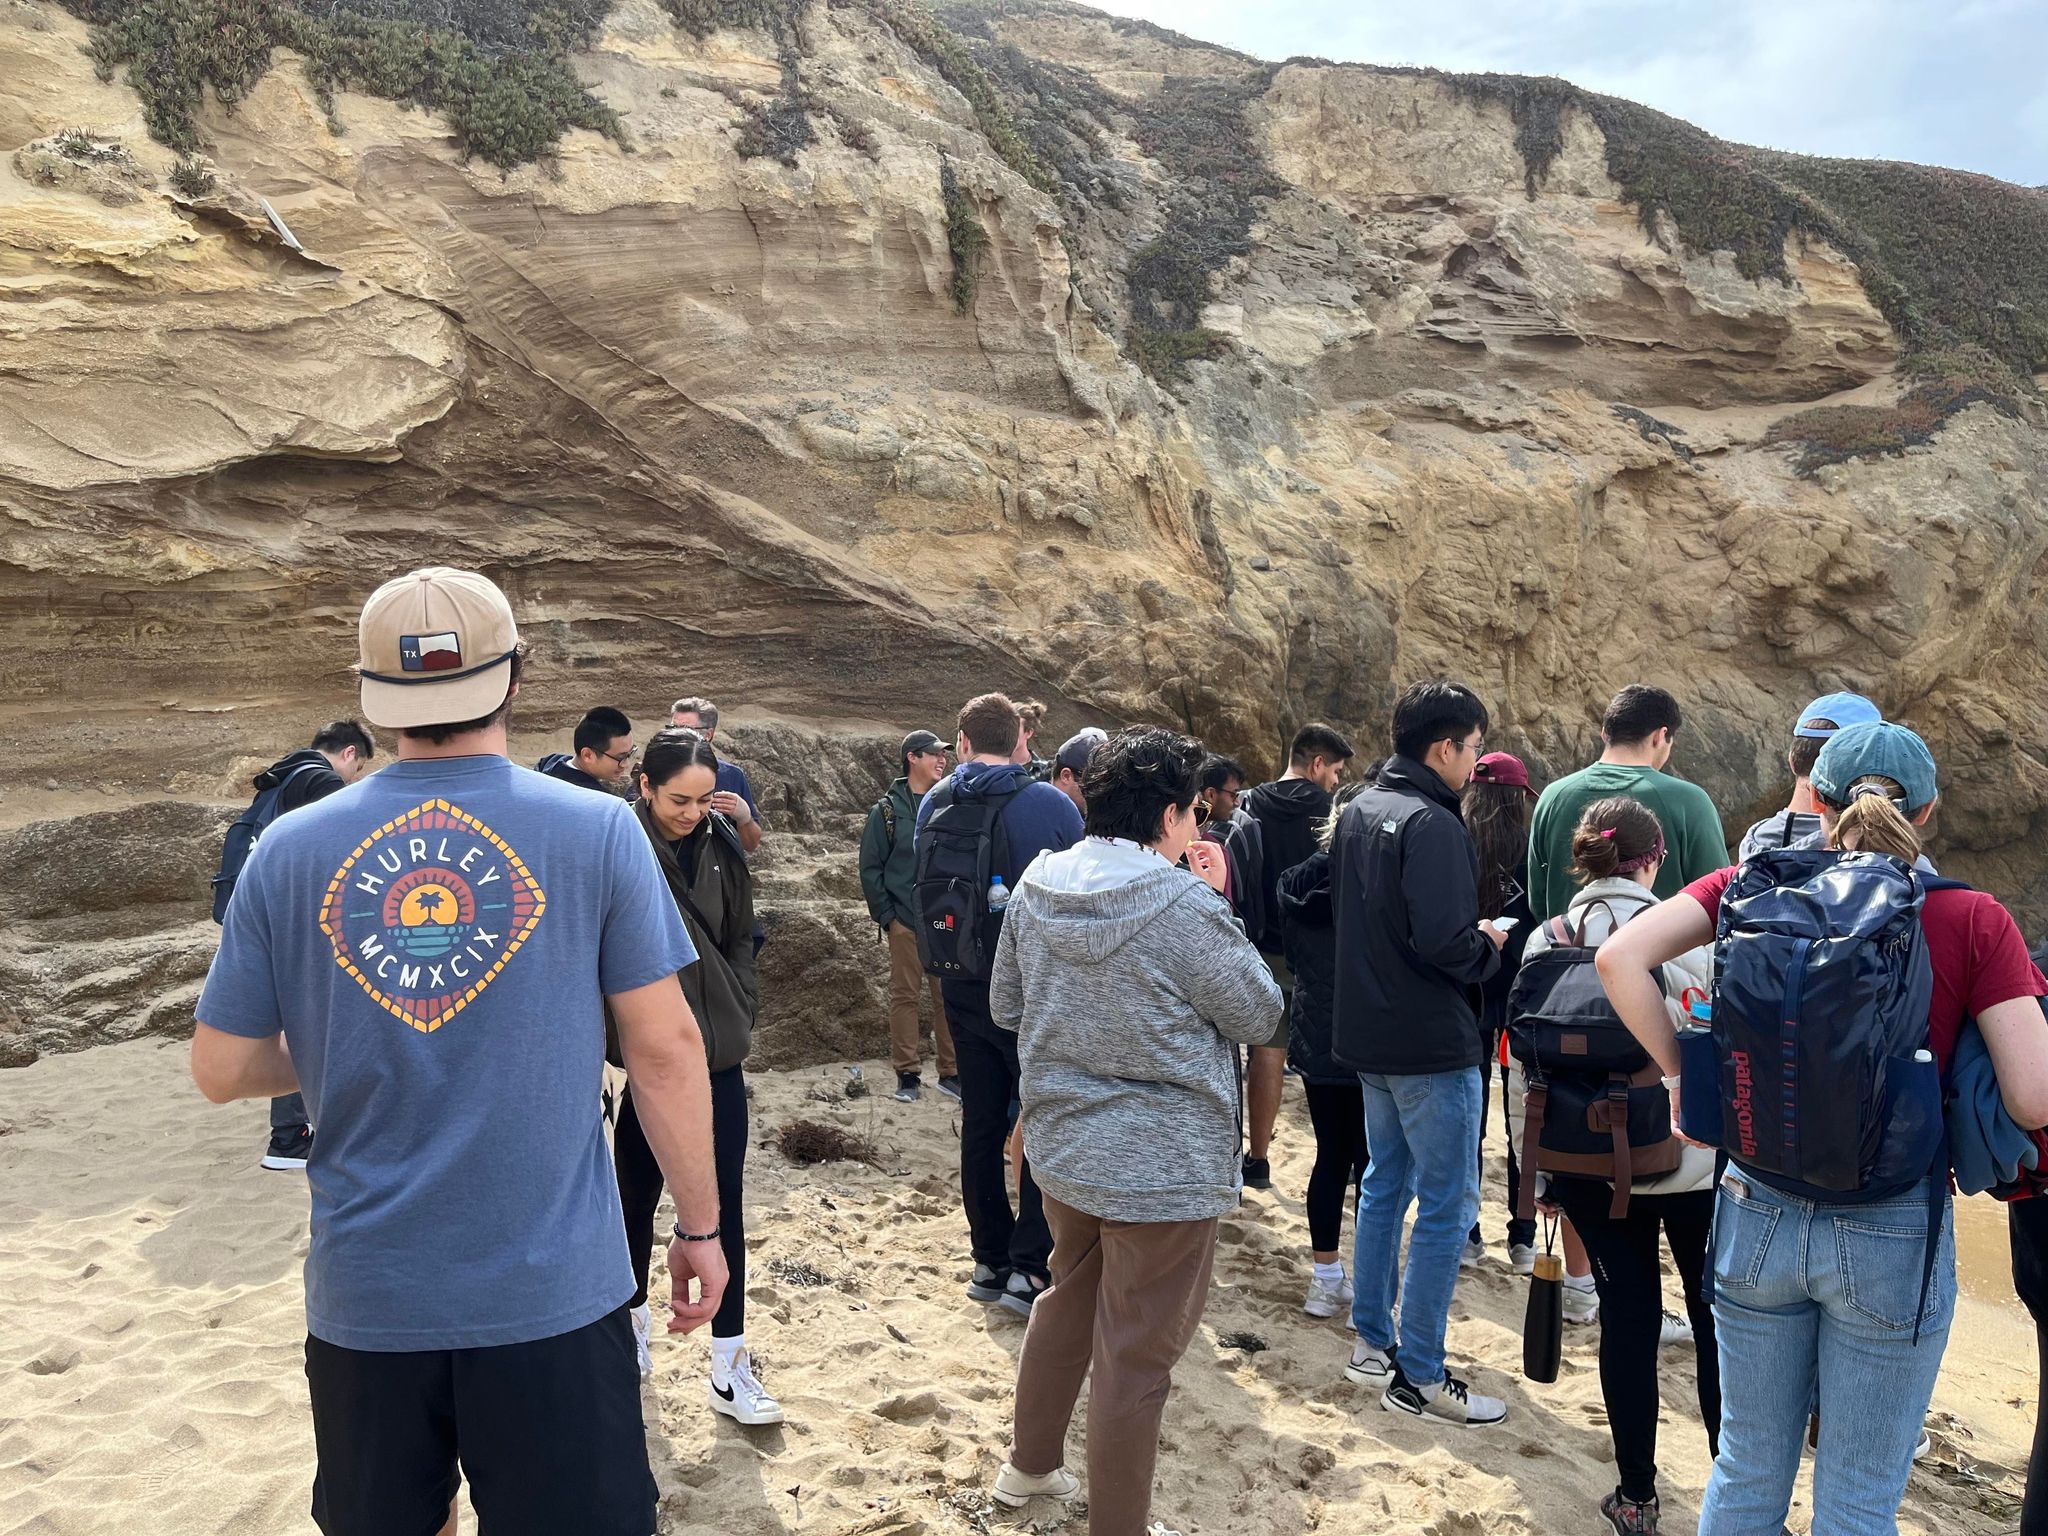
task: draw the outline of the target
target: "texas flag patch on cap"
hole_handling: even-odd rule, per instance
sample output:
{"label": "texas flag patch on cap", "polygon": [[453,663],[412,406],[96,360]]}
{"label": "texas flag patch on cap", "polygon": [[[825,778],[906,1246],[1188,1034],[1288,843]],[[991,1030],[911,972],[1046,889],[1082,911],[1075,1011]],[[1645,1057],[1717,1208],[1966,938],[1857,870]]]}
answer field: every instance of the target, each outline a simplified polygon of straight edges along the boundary
{"label": "texas flag patch on cap", "polygon": [[453,632],[423,635],[405,635],[400,637],[400,658],[402,670],[410,672],[458,670],[463,666],[459,637]]}

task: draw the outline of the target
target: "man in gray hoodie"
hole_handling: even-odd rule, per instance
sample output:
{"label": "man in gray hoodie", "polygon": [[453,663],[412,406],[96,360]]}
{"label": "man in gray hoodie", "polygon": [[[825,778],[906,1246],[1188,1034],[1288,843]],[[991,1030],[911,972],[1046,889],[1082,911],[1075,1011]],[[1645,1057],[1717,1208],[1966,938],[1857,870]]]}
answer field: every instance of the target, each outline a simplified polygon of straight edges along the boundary
{"label": "man in gray hoodie", "polygon": [[1225,850],[1193,839],[1202,747],[1188,738],[1157,728],[1132,728],[1094,750],[1087,765],[1087,837],[1072,849],[1044,854],[1029,868],[1010,903],[990,982],[991,1019],[1017,1034],[1024,1142],[1053,1235],[1052,1286],[1038,1298],[1020,1359],[1013,1450],[996,1483],[995,1497],[1014,1506],[1034,1496],[1072,1497],[1081,1486],[1061,1465],[1066,1434],[1082,1381],[1093,1368],[1088,1435],[1090,1527],[1097,1532],[1141,1531],[1147,1524],[1161,1415],[1172,1372],[1203,1314],[1220,1215],[1239,1200],[1241,1127],[1236,1048],[1270,1038],[1282,1011],[1280,990],[1223,896]]}

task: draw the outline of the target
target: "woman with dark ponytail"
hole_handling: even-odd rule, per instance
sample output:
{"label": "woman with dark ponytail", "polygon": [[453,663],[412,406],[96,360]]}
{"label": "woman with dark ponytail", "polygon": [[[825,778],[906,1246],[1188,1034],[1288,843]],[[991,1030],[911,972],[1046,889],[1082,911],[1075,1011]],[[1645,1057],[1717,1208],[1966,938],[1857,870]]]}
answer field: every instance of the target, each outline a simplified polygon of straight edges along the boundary
{"label": "woman with dark ponytail", "polygon": [[[713,1148],[720,1208],[719,1232],[731,1279],[711,1330],[710,1406],[746,1426],[782,1423],[784,1412],[755,1375],[744,1333],[747,1265],[743,1208],[743,1175],[749,1119],[741,1065],[749,1054],[759,995],[755,964],[753,882],[736,826],[713,808],[719,761],[708,739],[688,729],[668,728],[653,736],[642,757],[635,808],[700,958],[678,976],[704,1038],[713,1113]],[[662,1191],[662,1176],[640,1125],[629,1082],[620,1103],[614,1142],[615,1168],[637,1289],[632,1305],[643,1376],[650,1372],[648,1291],[654,1219]]]}
{"label": "woman with dark ponytail", "polygon": [[[1698,1401],[1710,1448],[1718,1447],[1721,1395],[1713,1318],[1702,1288],[1713,1205],[1714,1153],[1699,1145],[1684,1145],[1675,1171],[1633,1181],[1624,1217],[1611,1215],[1612,1185],[1603,1178],[1545,1174],[1544,1209],[1563,1213],[1583,1245],[1600,1305],[1599,1377],[1620,1480],[1600,1511],[1616,1536],[1656,1536],[1660,1518],[1656,1474],[1660,1344],[1690,1332],[1696,1343]],[[1602,947],[1659,904],[1652,888],[1667,854],[1664,830],[1654,812],[1633,798],[1613,797],[1587,806],[1571,836],[1572,878],[1580,885],[1564,915],[1535,929],[1525,952],[1532,958],[1561,943]],[[1688,991],[1704,998],[1711,984],[1711,951],[1696,947],[1662,965],[1660,994],[1673,1024],[1681,1021]],[[1674,1260],[1691,1325],[1664,1313],[1660,1275],[1660,1233]],[[1522,1076],[1518,1066],[1511,1077],[1510,1122],[1515,1139],[1522,1137]]]}

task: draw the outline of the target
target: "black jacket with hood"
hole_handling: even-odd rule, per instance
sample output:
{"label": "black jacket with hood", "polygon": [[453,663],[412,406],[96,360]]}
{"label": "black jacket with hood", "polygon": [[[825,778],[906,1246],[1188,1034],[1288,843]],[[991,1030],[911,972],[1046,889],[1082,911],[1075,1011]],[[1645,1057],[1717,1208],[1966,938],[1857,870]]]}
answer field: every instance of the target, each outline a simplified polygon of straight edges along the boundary
{"label": "black jacket with hood", "polygon": [[1357,1074],[1338,1063],[1332,1053],[1332,1020],[1336,964],[1336,933],[1333,920],[1330,855],[1319,851],[1281,876],[1278,893],[1279,917],[1284,954],[1294,978],[1289,1026],[1288,1060],[1306,1083],[1322,1086],[1357,1085]]}
{"label": "black jacket with hood", "polygon": [[1339,820],[1331,853],[1334,921],[1338,939],[1333,1018],[1335,1059],[1355,1071],[1391,1075],[1419,1075],[1479,1067],[1487,1058],[1487,1043],[1478,1010],[1478,990],[1502,965],[1497,948],[1478,929],[1479,909],[1477,852],[1462,820],[1458,796],[1431,768],[1399,755],[1382,767],[1373,784],[1347,806]]}
{"label": "black jacket with hood", "polygon": [[1319,851],[1318,825],[1331,812],[1332,795],[1308,779],[1281,779],[1251,789],[1242,803],[1242,809],[1259,824],[1263,849],[1264,931],[1251,935],[1262,952],[1278,954],[1283,949],[1276,897],[1281,876]]}
{"label": "black jacket with hood", "polygon": [[316,748],[309,747],[289,753],[258,775],[253,782],[253,788],[260,794],[283,783],[278,813],[282,814],[322,799],[345,787],[345,782],[332,766],[325,754]]}
{"label": "black jacket with hood", "polygon": [[609,794],[613,792],[612,787],[576,766],[574,759],[567,754],[557,752],[546,755],[535,764],[535,771],[578,787]]}
{"label": "black jacket with hood", "polygon": [[699,959],[678,974],[683,990],[702,1032],[710,1072],[739,1066],[750,1053],[752,1031],[758,1008],[758,984],[754,941],[753,879],[733,823],[718,813],[709,814],[685,842],[686,850],[694,848],[694,877],[685,870],[685,860],[654,825],[648,803],[637,802],[633,810],[649,838]]}

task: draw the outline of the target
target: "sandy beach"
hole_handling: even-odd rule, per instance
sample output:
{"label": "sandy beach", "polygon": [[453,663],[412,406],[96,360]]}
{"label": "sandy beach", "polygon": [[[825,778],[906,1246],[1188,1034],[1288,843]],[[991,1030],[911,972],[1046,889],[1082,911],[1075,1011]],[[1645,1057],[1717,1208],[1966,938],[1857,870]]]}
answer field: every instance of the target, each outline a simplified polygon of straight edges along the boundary
{"label": "sandy beach", "polygon": [[[0,1536],[83,1536],[87,1533],[242,1536],[308,1532],[312,1445],[302,1367],[306,1191],[301,1175],[261,1172],[262,1106],[208,1107],[186,1079],[183,1043],[143,1041],[45,1059],[0,1081]],[[791,1422],[779,1431],[742,1431],[705,1407],[705,1341],[659,1341],[647,1397],[664,1532],[733,1536],[934,1536],[1085,1529],[1085,1519],[1046,1503],[1013,1516],[985,1497],[1004,1450],[1021,1321],[964,1300],[965,1231],[957,1200],[957,1106],[931,1093],[919,1104],[843,1099],[841,1066],[757,1075],[749,1180],[750,1337]],[[1215,1289],[1167,1410],[1155,1517],[1192,1536],[1291,1536],[1303,1532],[1496,1536],[1593,1530],[1593,1503],[1614,1481],[1589,1329],[1573,1330],[1559,1382],[1536,1388],[1519,1377],[1523,1290],[1504,1262],[1499,1158],[1488,1169],[1486,1264],[1465,1274],[1452,1315],[1451,1352],[1512,1406],[1502,1429],[1458,1433],[1391,1416],[1342,1376],[1346,1328],[1301,1314],[1307,1240],[1300,1201],[1311,1138],[1292,1083],[1274,1156],[1276,1186],[1224,1220]],[[1936,1398],[1935,1458],[1914,1471],[1899,1528],[1923,1536],[2010,1533],[2037,1402],[2031,1327],[2003,1278],[2003,1212],[1979,1200],[1961,1212],[1966,1292]],[[1685,1350],[1667,1355],[1661,1457],[1668,1529],[1692,1530],[1708,1463],[1692,1400],[1692,1366]],[[878,1143],[880,1163],[796,1168],[763,1141],[799,1116],[835,1122]],[[1218,1337],[1246,1331],[1267,1341],[1263,1352],[1223,1347]],[[1810,1510],[1803,1486],[1790,1528],[1805,1533]]]}

